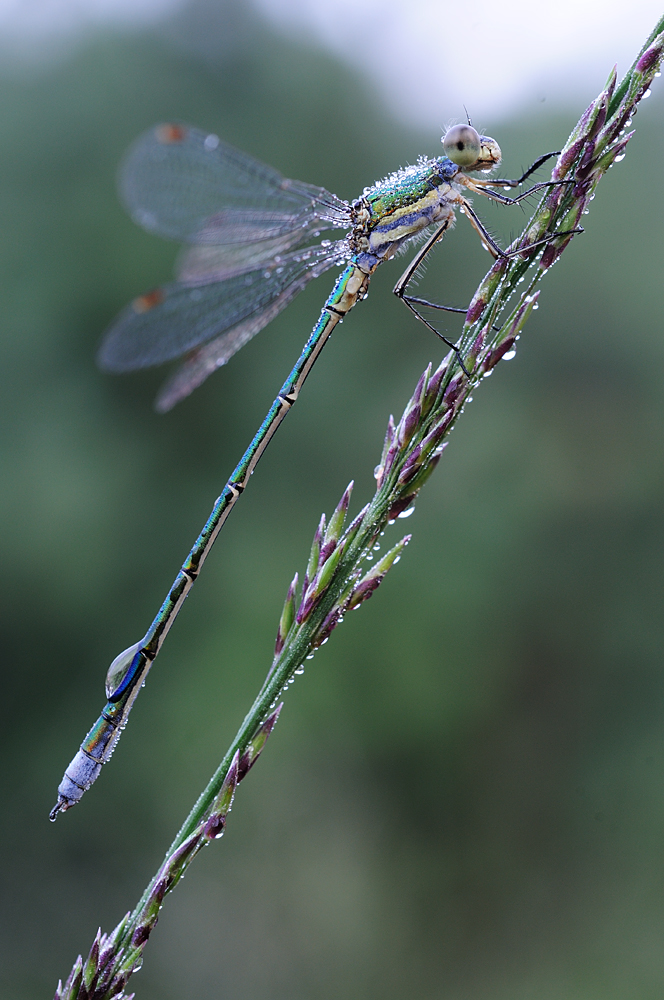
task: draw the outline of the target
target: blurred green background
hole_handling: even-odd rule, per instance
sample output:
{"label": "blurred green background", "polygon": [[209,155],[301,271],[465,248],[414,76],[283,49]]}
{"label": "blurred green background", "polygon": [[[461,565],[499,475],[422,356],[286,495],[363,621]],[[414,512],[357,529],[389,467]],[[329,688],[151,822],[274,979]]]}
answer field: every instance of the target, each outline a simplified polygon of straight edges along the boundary
{"label": "blurred green background", "polygon": [[[626,161],[603,180],[586,227],[548,279],[517,356],[478,391],[408,525],[414,540],[375,598],[341,627],[292,690],[268,750],[238,796],[225,839],[202,855],[165,907],[134,986],[140,1000],[418,997],[432,1000],[661,998],[664,987],[664,674],[662,670],[664,541],[664,348],[662,304],[664,105],[660,87],[640,113]],[[139,231],[124,215],[115,195],[116,166],[129,141],[157,120],[180,119],[208,128],[290,175],[351,197],[395,167],[440,151],[439,134],[411,132],[392,120],[363,80],[319,51],[274,36],[256,19],[225,6],[190,8],[162,32],[98,37],[42,73],[0,77],[1,480],[3,773],[1,998],[24,1000],[49,996],[101,924],[107,931],[134,905],[182,819],[228,745],[270,663],[276,625],[289,579],[303,567],[321,510],[331,511],[349,479],[356,479],[353,513],[369,498],[388,414],[401,410],[426,362],[440,360],[439,346],[390,294],[400,264],[380,269],[369,298],[338,330],[221,538],[166,645],[113,760],[82,804],[51,827],[47,820],[63,770],[103,705],[103,677],[111,658],[143,634],[233,465],[262,417],[319,313],[333,276],[322,277],[223,370],[165,418],[151,411],[163,370],[114,379],[95,370],[94,353],[102,331],[128,299],[169,278],[177,248]],[[489,260],[462,219],[429,267],[420,292],[465,305]],[[487,128],[502,144],[507,177],[563,141],[583,108]],[[482,216],[503,240],[521,229],[524,215],[480,204]]]}

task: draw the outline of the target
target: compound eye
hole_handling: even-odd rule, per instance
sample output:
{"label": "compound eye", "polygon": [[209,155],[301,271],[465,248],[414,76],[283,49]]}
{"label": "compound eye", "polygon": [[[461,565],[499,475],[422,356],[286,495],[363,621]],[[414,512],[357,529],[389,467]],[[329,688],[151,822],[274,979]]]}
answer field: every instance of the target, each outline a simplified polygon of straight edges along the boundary
{"label": "compound eye", "polygon": [[456,164],[461,167],[469,167],[477,162],[481,154],[481,143],[479,134],[471,125],[460,124],[450,128],[442,139],[445,155]]}

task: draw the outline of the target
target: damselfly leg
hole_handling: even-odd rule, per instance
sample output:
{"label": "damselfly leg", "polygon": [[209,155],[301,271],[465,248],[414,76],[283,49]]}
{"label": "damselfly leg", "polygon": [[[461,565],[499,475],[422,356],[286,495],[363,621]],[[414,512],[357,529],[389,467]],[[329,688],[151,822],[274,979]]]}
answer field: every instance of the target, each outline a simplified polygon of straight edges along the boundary
{"label": "damselfly leg", "polygon": [[[526,171],[517,179],[504,179],[500,178],[486,179],[481,183],[493,184],[514,187],[520,186],[523,183],[545,163],[553,157],[560,155],[560,151],[555,151],[542,155],[536,159]],[[552,182],[544,182],[553,185],[559,182]]]}
{"label": "damselfly leg", "polygon": [[[451,220],[445,220],[420,249],[393,288],[393,292],[429,330],[436,334],[455,354],[462,370],[469,379],[470,375],[464,364],[459,348],[440,332],[422,315],[416,306],[423,306],[441,311],[465,315],[469,309],[439,304],[420,297],[408,295],[407,291],[417,270],[449,227]],[[488,185],[518,186],[545,162],[558,153],[549,153],[541,157],[518,179],[503,179],[483,180],[464,178],[462,183],[471,190],[501,204],[515,205],[544,188],[574,183],[569,180],[536,183],[513,199],[488,189]],[[582,232],[582,227],[550,234],[539,240],[511,251],[504,251],[493,238],[466,198],[460,198],[460,210],[467,218],[494,259],[510,259],[549,243],[556,238]]]}

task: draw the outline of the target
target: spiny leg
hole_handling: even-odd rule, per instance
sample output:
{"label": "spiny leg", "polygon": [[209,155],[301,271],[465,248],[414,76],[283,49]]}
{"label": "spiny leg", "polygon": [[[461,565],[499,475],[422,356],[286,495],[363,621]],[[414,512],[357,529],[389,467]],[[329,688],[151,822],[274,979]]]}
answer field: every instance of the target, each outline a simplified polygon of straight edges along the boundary
{"label": "spiny leg", "polygon": [[519,186],[530,176],[535,172],[549,159],[560,154],[560,151],[554,151],[538,157],[530,167],[517,179],[498,179],[483,181],[480,183],[499,184],[505,186],[515,187]]}
{"label": "spiny leg", "polygon": [[[418,267],[428,255],[450,225],[450,220],[445,220],[420,249],[393,288],[393,292],[410,310],[420,321],[454,351],[462,371],[470,380],[471,376],[465,366],[459,348],[439,332],[417,309],[415,305],[422,305],[443,311],[458,313],[467,313],[467,309],[442,305],[418,297],[406,295],[407,289]],[[518,256],[522,253],[546,244],[559,237],[583,232],[583,227],[578,227],[568,231],[553,233],[527,246],[511,251],[503,251],[487,230],[466,199],[462,199],[461,209],[467,217],[494,259],[510,259]]]}
{"label": "spiny leg", "polygon": [[525,191],[512,198],[499,192],[491,190],[491,186],[504,184],[505,182],[497,180],[485,180],[465,177],[463,182],[466,187],[474,193],[482,195],[503,205],[515,205],[539,191],[547,188],[575,183],[574,179],[565,179],[560,181],[540,182],[533,185]]}
{"label": "spiny leg", "polygon": [[[425,300],[406,295],[406,290],[411,281],[416,270],[448,228],[452,220],[446,219],[420,249],[399,279],[393,289],[393,293],[399,298],[422,323],[446,344],[455,354],[459,364],[466,377],[470,379],[470,374],[465,366],[458,347],[439,332],[417,309],[413,303],[433,305]],[[464,312],[468,311],[455,307],[436,306],[432,307],[453,312]]]}
{"label": "spiny leg", "polygon": [[577,227],[570,230],[553,232],[538,240],[525,246],[509,251],[503,251],[487,230],[467,200],[461,198],[461,209],[466,216],[488,250],[496,259],[511,259],[540,246],[546,245],[558,238],[583,232],[583,227]]}
{"label": "spiny leg", "polygon": [[[400,296],[405,302],[407,298],[407,304],[413,304],[422,305],[437,310],[466,315],[469,307],[464,308],[460,307],[454,307],[433,302],[419,297],[411,296]],[[492,329],[498,331],[501,327],[493,325]]]}
{"label": "spiny leg", "polygon": [[571,179],[565,179],[558,181],[539,182],[533,185],[529,189],[512,199],[497,192],[484,190],[485,188],[498,187],[517,187],[521,185],[547,161],[551,158],[559,155],[561,151],[553,151],[537,158],[534,162],[520,177],[515,179],[495,178],[473,178],[469,187],[478,193],[482,193],[496,201],[505,204],[516,204],[543,188],[576,183]]}

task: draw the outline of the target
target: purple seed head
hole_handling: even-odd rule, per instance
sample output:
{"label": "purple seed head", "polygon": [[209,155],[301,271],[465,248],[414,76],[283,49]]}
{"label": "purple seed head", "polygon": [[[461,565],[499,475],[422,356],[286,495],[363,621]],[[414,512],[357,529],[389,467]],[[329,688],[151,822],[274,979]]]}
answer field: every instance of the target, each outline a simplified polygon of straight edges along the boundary
{"label": "purple seed head", "polygon": [[352,538],[353,538],[360,526],[366,514],[370,504],[366,504],[353,520],[344,533],[344,541],[347,545]]}
{"label": "purple seed head", "polygon": [[448,445],[444,444],[438,449],[437,449],[427,462],[422,464],[417,472],[409,482],[409,490],[418,492],[431,475],[439,462],[443,452]]}
{"label": "purple seed head", "polygon": [[608,104],[610,97],[608,90],[605,90],[595,103],[596,109],[595,117],[586,134],[586,140],[595,139],[606,122]]}
{"label": "purple seed head", "polygon": [[320,565],[324,564],[336,548],[336,539],[331,539],[324,543],[321,549],[320,554]]}
{"label": "purple seed head", "polygon": [[664,51],[664,41],[661,34],[655,43],[650,48],[645,51],[638,61],[635,68],[638,73],[645,75],[655,66],[661,58]]}
{"label": "purple seed head", "polygon": [[417,445],[410,453],[400,471],[398,478],[398,484],[403,485],[416,473],[419,467],[421,451],[422,451],[421,445]]}
{"label": "purple seed head", "polygon": [[431,374],[431,362],[427,367],[420,377],[412,396],[410,403],[411,406],[419,405],[421,408],[426,388]]}
{"label": "purple seed head", "polygon": [[289,587],[279,623],[275,645],[275,657],[279,655],[283,649],[285,642],[293,623],[295,616],[295,597],[298,581],[298,574],[296,573]]}
{"label": "purple seed head", "polygon": [[422,452],[426,455],[437,445],[445,434],[454,416],[454,411],[449,408],[442,417],[431,429],[422,442]]}
{"label": "purple seed head", "polygon": [[481,295],[471,302],[467,312],[465,322],[469,325],[474,324],[480,317],[487,303]]}
{"label": "purple seed head", "polygon": [[238,765],[238,775],[237,779],[238,783],[243,779],[259,757],[278,719],[280,713],[283,706],[283,701],[265,720],[240,759]]}
{"label": "purple seed head", "polygon": [[226,817],[222,815],[214,814],[206,822],[203,833],[206,840],[219,839],[223,834],[226,823]]}
{"label": "purple seed head", "polygon": [[453,406],[460,396],[462,389],[462,373],[458,373],[450,382],[445,391],[443,398],[444,403],[449,407]]}
{"label": "purple seed head", "polygon": [[[547,270],[555,261],[559,255],[559,251],[553,244],[549,244],[545,249],[540,259],[539,266],[541,270]],[[488,368],[484,369],[488,371]]]}
{"label": "purple seed head", "polygon": [[155,884],[152,891],[151,896],[157,903],[161,903],[168,891],[172,883],[172,879],[167,876],[159,879]]}
{"label": "purple seed head", "polygon": [[[323,512],[313,540],[309,558],[303,581],[302,599],[304,599],[309,587],[310,582],[314,578],[320,563],[320,549],[325,532],[326,518]],[[298,613],[298,621],[301,620]]]}
{"label": "purple seed head", "polygon": [[394,418],[392,414],[390,414],[387,427],[386,432],[383,450],[383,457],[387,452],[387,451],[393,442],[395,434],[395,429]]}
{"label": "purple seed head", "polygon": [[347,487],[334,512],[329,522],[322,546],[320,562],[323,562],[327,556],[323,557],[322,552],[329,542],[333,540],[336,543],[340,535],[349,506],[350,499],[354,485],[352,480]]}
{"label": "purple seed head", "polygon": [[354,590],[348,606],[349,610],[353,610],[366,600],[370,598],[374,591],[378,588],[383,577],[382,576],[362,581]]}
{"label": "purple seed head", "polygon": [[[591,171],[593,158],[595,150],[595,142],[591,140],[585,147],[581,160],[576,169],[574,179],[578,181],[583,181],[588,177]],[[574,196],[578,197],[577,189],[575,186]]]}
{"label": "purple seed head", "polygon": [[389,510],[387,516],[388,520],[393,520],[401,513],[412,505],[416,498],[417,494],[416,492],[398,498],[392,505]]}
{"label": "purple seed head", "polygon": [[330,612],[324,620],[312,643],[312,648],[318,648],[329,636],[339,622],[342,613],[342,609],[337,607]]}
{"label": "purple seed head", "polygon": [[82,956],[79,954],[65,983],[65,993],[70,990],[71,990],[75,980],[80,981],[82,977]]}
{"label": "purple seed head", "polygon": [[190,855],[195,852],[199,845],[199,833],[196,831],[188,837],[165,862],[165,870],[167,875],[178,876],[181,870],[184,866]]}
{"label": "purple seed head", "polygon": [[435,402],[439,392],[442,381],[447,371],[448,363],[445,358],[435,371],[431,377],[428,384],[423,407],[423,412],[428,412]]}
{"label": "purple seed head", "polygon": [[92,977],[97,971],[99,956],[101,933],[101,927],[98,930],[84,967],[84,978],[86,985],[90,984]]}
{"label": "purple seed head", "polygon": [[489,354],[485,359],[482,366],[482,372],[485,373],[493,368],[501,359],[513,346],[516,338],[514,335],[508,337]]}
{"label": "purple seed head", "polygon": [[239,755],[239,751],[236,751],[233,758],[225,779],[222,786],[222,792],[225,785],[230,791],[234,792],[238,782]]}
{"label": "purple seed head", "polygon": [[380,490],[393,466],[396,458],[400,451],[399,443],[396,440],[389,448],[382,464],[379,468],[376,477],[377,484],[376,489]]}
{"label": "purple seed head", "polygon": [[271,734],[277,722],[283,707],[282,701],[265,720],[253,742],[257,744],[257,753],[261,752],[267,740]]}
{"label": "purple seed head", "polygon": [[238,781],[242,781],[250,769],[253,762],[253,757],[249,748],[240,758],[238,765]]}
{"label": "purple seed head", "polygon": [[149,937],[152,929],[149,925],[142,924],[138,926],[135,930],[132,936],[132,945],[135,947],[139,947],[145,944]]}
{"label": "purple seed head", "polygon": [[418,403],[410,406],[402,418],[399,429],[399,443],[402,447],[408,444],[418,424],[421,417],[421,407]]}
{"label": "purple seed head", "polygon": [[296,621],[298,625],[302,624],[308,618],[316,603],[317,599],[314,595],[313,590],[310,588],[307,592],[301,603],[296,617]]}

